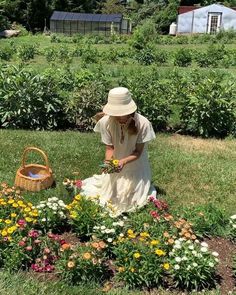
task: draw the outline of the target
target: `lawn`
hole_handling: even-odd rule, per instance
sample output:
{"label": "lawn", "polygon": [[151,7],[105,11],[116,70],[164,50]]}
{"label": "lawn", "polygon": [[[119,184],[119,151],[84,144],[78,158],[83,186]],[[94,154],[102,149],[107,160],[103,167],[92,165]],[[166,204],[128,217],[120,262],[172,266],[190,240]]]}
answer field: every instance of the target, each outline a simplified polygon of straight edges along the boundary
{"label": "lawn", "polygon": [[[236,176],[235,165],[236,155],[235,150],[236,140],[230,139],[222,140],[210,139],[206,140],[174,134],[170,135],[160,133],[149,147],[149,153],[153,174],[153,181],[159,192],[159,197],[164,198],[171,204],[172,208],[179,208],[184,205],[211,203],[224,209],[227,215],[234,214],[236,210],[235,203],[235,180]],[[99,172],[99,164],[103,159],[104,148],[100,142],[100,138],[95,134],[80,133],[75,131],[55,132],[12,130],[0,130],[0,137],[0,180],[13,184],[16,171],[21,164],[21,160],[23,149],[28,146],[36,146],[44,150],[48,155],[50,163],[55,175],[56,187],[37,193],[25,193],[25,197],[33,203],[51,196],[56,196],[68,202],[62,182],[65,177],[73,177],[73,171],[79,171],[82,179]],[[7,295],[13,292],[17,294],[35,294],[36,290],[38,294],[87,294],[102,293],[100,289],[98,291],[96,285],[88,286],[69,287],[64,284],[52,281],[45,283],[41,276],[40,282],[36,279],[23,274],[9,275],[3,271],[0,276],[0,291]],[[129,292],[122,288],[109,292],[109,294],[142,294],[138,291]],[[31,153],[28,158],[28,162],[42,161],[38,155]],[[162,290],[154,291],[152,294],[179,294]],[[216,289],[204,294],[220,294]]]}

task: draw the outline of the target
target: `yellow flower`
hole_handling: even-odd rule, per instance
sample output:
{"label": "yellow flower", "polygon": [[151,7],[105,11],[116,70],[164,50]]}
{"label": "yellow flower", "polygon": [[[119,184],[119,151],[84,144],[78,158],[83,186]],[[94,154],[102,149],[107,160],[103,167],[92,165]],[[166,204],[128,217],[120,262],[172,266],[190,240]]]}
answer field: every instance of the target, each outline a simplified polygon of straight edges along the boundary
{"label": "yellow flower", "polygon": [[124,272],[125,270],[125,268],[123,267],[119,267],[118,270],[118,272]]}
{"label": "yellow flower", "polygon": [[135,270],[132,266],[132,268],[130,268],[130,270],[132,273],[136,271]]}
{"label": "yellow flower", "polygon": [[81,195],[79,194],[77,195],[76,195],[74,199],[78,201],[81,199]]}
{"label": "yellow flower", "polygon": [[67,264],[68,269],[69,268],[73,268],[75,265],[76,264],[72,261],[69,261]]}
{"label": "yellow flower", "polygon": [[140,253],[136,252],[135,254],[134,252],[134,256],[133,254],[134,258],[138,259],[139,257],[140,259],[141,254],[140,256]]}
{"label": "yellow flower", "polygon": [[17,202],[19,206],[25,205],[24,204],[22,200],[21,200],[20,200]]}
{"label": "yellow flower", "polygon": [[149,234],[147,232],[143,232],[139,234],[141,235],[140,236],[144,238],[149,237]]}
{"label": "yellow flower", "polygon": [[17,214],[15,213],[11,213],[11,217],[13,218],[17,216]]}
{"label": "yellow flower", "polygon": [[154,246],[160,243],[159,242],[158,240],[153,240],[149,243],[153,246]]}
{"label": "yellow flower", "polygon": [[10,234],[14,233],[13,232],[13,231],[12,227],[11,227],[7,229],[7,233]]}
{"label": "yellow flower", "polygon": [[33,204],[29,202],[27,204],[30,208],[31,206],[32,208]]}
{"label": "yellow flower", "polygon": [[66,208],[69,210],[71,210],[72,206],[71,208],[71,205],[66,205]]}
{"label": "yellow flower", "polygon": [[30,212],[31,210],[31,208],[29,207],[27,207],[23,210],[26,212]]}
{"label": "yellow flower", "polygon": [[9,199],[8,202],[8,204],[13,204],[15,201],[13,199]]}
{"label": "yellow flower", "polygon": [[119,160],[113,160],[112,162],[114,166],[118,166],[119,164]]}
{"label": "yellow flower", "polygon": [[11,224],[13,222],[11,220],[7,219],[5,221],[6,224]]}
{"label": "yellow flower", "polygon": [[14,203],[11,205],[15,208],[19,207],[20,206],[16,203]]}
{"label": "yellow flower", "polygon": [[32,218],[28,217],[25,218],[26,222],[32,222],[34,220]]}
{"label": "yellow flower", "polygon": [[0,223],[4,220],[0,219]]}
{"label": "yellow flower", "polygon": [[130,235],[134,234],[133,233],[133,230],[130,229],[126,232]]}
{"label": "yellow flower", "polygon": [[163,250],[159,249],[157,249],[155,250],[155,254],[157,254],[159,256],[164,256],[166,254]]}
{"label": "yellow flower", "polygon": [[164,263],[163,266],[164,269],[169,270],[170,266],[170,264],[168,263]]}
{"label": "yellow flower", "polygon": [[134,234],[129,234],[128,237],[132,239],[136,238],[136,235]]}
{"label": "yellow flower", "polygon": [[2,230],[1,235],[4,237],[8,235],[7,231],[6,230]]}

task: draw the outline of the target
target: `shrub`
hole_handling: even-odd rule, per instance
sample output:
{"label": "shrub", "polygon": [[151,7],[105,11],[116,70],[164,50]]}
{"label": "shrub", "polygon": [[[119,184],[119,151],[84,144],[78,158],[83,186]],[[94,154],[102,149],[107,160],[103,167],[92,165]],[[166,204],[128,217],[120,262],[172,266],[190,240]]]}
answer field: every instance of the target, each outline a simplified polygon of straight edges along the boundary
{"label": "shrub", "polygon": [[17,53],[18,57],[23,61],[21,62],[26,62],[30,60],[30,59],[34,59],[34,57],[36,53],[37,52],[36,47],[35,45],[25,44],[21,46],[20,46],[17,51]]}
{"label": "shrub", "polygon": [[222,76],[214,72],[212,72],[209,76],[195,84],[191,83],[188,84],[185,90],[185,97],[182,103],[180,113],[180,118],[185,131],[206,137],[214,136],[223,137],[231,133],[234,125],[235,119],[236,100],[235,83],[222,81]]}
{"label": "shrub", "polygon": [[[94,121],[93,117],[96,113],[101,111],[106,100],[107,92],[106,85],[102,82],[98,82],[97,80],[88,82],[82,88],[78,89],[76,93],[66,102],[66,108],[67,118],[74,126],[74,124],[82,131],[90,131],[93,129]],[[79,86],[79,82],[77,85]]]}
{"label": "shrub", "polygon": [[7,128],[47,129],[52,129],[57,128],[64,123],[64,116],[62,111],[63,107],[63,103],[62,98],[59,94],[57,86],[52,78],[34,74],[33,72],[14,67],[7,67],[2,70],[0,76],[0,108],[1,126]]}
{"label": "shrub", "polygon": [[189,49],[183,48],[179,50],[178,50],[175,55],[174,58],[174,65],[176,65],[182,67],[186,67],[190,65],[191,65],[192,59],[191,51]]}
{"label": "shrub", "polygon": [[56,49],[54,48],[47,48],[44,50],[44,54],[47,62],[55,62],[57,58],[58,54]]}
{"label": "shrub", "polygon": [[14,52],[11,47],[6,47],[2,49],[0,49],[0,59],[5,61],[9,61],[12,57]]}
{"label": "shrub", "polygon": [[171,113],[169,96],[170,92],[170,82],[166,80],[162,80],[157,76],[155,67],[153,70],[139,73],[133,73],[129,78],[125,77],[121,80],[120,85],[126,86],[131,92],[138,106],[138,111],[145,116],[151,121],[153,126],[155,130],[160,130],[166,128],[168,119]]}
{"label": "shrub", "polygon": [[187,241],[183,239],[176,240],[172,250],[169,254],[170,258],[169,263],[171,267],[170,272],[174,280],[176,286],[190,290],[194,289],[198,290],[215,285],[216,275],[216,266],[218,262],[218,253],[216,252],[211,253],[208,248],[208,244],[204,242],[200,244],[196,242]]}
{"label": "shrub", "polygon": [[155,60],[155,54],[153,49],[149,46],[148,46],[143,49],[137,52],[135,57],[137,61],[141,64],[145,65],[149,65],[153,63]]}
{"label": "shrub", "polygon": [[230,223],[229,221],[230,229],[230,236],[232,240],[236,240],[236,214],[231,216],[230,217]]}
{"label": "shrub", "polygon": [[125,282],[125,285],[132,288],[139,287],[151,287],[159,285],[163,280],[170,267],[165,249],[160,241],[155,239],[150,236],[148,232],[143,232],[139,233],[135,232],[131,229],[128,229],[124,237],[118,239],[117,245],[114,249],[114,253],[116,257],[115,264],[117,272],[116,271],[115,277],[120,281]]}
{"label": "shrub", "polygon": [[104,250],[107,245],[102,241],[98,241],[100,240],[84,244],[80,243],[77,247],[67,247],[62,253],[62,257],[57,263],[56,268],[60,276],[68,283],[78,284],[82,282],[90,283],[95,281],[96,282],[103,282],[108,276],[108,268],[104,254]]}

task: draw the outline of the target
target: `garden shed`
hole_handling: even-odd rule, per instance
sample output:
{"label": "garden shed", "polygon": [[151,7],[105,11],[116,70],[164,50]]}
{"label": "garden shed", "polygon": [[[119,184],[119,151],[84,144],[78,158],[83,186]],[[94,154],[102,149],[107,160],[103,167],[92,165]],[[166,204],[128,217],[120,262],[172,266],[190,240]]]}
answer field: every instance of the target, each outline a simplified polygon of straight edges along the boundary
{"label": "garden shed", "polygon": [[130,33],[130,24],[129,20],[123,18],[123,14],[99,14],[81,13],[77,13],[58,11],[54,11],[50,19],[50,31],[53,33],[63,33],[68,35],[72,35],[77,33],[84,34],[88,33],[109,35],[114,32],[121,34],[125,34]]}
{"label": "garden shed", "polygon": [[232,29],[236,30],[236,9],[227,7],[223,5],[217,4],[214,4],[203,7],[195,6],[180,6],[178,12],[177,27],[176,34],[186,34],[205,33],[214,34],[221,30],[227,30]]}

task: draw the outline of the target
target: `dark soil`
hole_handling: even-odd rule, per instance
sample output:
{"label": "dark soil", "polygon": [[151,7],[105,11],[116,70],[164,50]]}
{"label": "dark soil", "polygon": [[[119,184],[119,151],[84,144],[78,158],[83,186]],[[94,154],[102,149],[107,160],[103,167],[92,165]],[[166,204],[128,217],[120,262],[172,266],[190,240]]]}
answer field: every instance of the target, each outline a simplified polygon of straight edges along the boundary
{"label": "dark soil", "polygon": [[236,280],[234,276],[233,275],[232,267],[233,263],[233,256],[236,255],[236,244],[226,239],[217,237],[215,238],[208,239],[204,240],[208,243],[210,251],[215,251],[219,253],[219,263],[217,269],[217,273],[219,276],[219,284],[221,292],[221,295],[235,294],[236,290]]}

